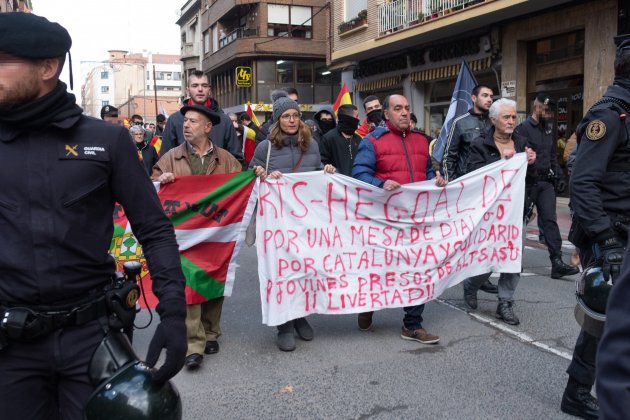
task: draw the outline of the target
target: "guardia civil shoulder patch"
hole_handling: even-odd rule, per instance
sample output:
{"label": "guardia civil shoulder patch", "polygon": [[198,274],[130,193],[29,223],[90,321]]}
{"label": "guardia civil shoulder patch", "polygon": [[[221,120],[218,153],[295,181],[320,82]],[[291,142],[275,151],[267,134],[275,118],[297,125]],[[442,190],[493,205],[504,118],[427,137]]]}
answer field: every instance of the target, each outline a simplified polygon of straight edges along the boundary
{"label": "guardia civil shoulder patch", "polygon": [[606,131],[606,125],[600,120],[595,120],[590,122],[586,128],[586,137],[590,140],[595,141],[601,139],[605,135]]}

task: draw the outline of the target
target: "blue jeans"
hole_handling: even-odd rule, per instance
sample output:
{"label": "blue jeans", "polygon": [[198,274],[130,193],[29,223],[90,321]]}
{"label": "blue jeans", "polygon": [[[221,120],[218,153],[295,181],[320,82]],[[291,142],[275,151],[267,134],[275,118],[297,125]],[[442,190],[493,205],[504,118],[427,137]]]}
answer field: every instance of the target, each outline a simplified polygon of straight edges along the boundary
{"label": "blue jeans", "polygon": [[414,330],[422,328],[422,314],[424,310],[424,304],[420,305],[403,307],[405,314],[403,321],[404,327],[409,330]]}

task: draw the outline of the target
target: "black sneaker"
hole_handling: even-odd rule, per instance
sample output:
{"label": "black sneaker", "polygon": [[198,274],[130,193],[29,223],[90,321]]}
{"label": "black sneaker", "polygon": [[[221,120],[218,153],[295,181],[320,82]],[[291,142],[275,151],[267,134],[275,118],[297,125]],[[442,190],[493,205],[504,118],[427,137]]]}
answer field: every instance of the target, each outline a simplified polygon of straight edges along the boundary
{"label": "black sneaker", "polygon": [[300,338],[305,341],[311,341],[314,337],[314,333],[312,328],[305,318],[298,318],[294,320],[294,326],[297,333]]}
{"label": "black sneaker", "polygon": [[464,286],[464,301],[469,308],[473,309],[477,309],[478,306],[477,295],[476,291],[471,291],[467,290]]}
{"label": "black sneaker", "polygon": [[572,385],[570,380],[564,392],[561,403],[561,411],[568,414],[590,420],[597,420],[599,417],[599,407],[597,399],[590,394],[590,387],[580,384],[574,384]]}
{"label": "black sneaker", "polygon": [[491,283],[489,279],[488,279],[478,288],[484,292],[492,294],[498,294],[498,288],[496,284]]}
{"label": "black sneaker", "polygon": [[519,325],[520,323],[519,319],[516,316],[513,311],[513,302],[504,301],[500,301],[497,307],[496,313],[496,317],[506,323],[510,325]]}

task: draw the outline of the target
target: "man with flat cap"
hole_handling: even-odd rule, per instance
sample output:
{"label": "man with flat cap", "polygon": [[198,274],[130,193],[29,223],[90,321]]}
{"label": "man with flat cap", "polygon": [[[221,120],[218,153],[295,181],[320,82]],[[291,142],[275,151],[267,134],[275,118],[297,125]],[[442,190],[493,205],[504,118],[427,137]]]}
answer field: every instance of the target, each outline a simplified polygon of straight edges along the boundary
{"label": "man with flat cap", "polygon": [[[176,181],[176,177],[198,175],[223,174],[241,172],[242,166],[228,151],[217,146],[212,140],[215,126],[221,122],[221,117],[216,113],[203,105],[186,105],[180,109],[180,113],[183,117],[183,129],[184,143],[170,150],[160,158],[153,168],[152,179],[163,184]],[[186,322],[188,342],[188,348],[185,364],[188,369],[196,369],[202,364],[203,354],[217,354],[220,348],[217,339],[221,334],[220,321],[224,298],[220,297],[201,303],[195,303],[187,302],[187,311]]]}
{"label": "man with flat cap", "polygon": [[[188,75],[187,91],[189,98],[184,101],[184,105],[190,106],[195,105],[203,106],[214,112],[221,120],[214,125],[213,132],[213,143],[226,150],[239,159],[242,159],[242,145],[239,139],[230,119],[221,109],[217,100],[211,97],[211,87],[208,75],[199,70],[195,70]],[[161,148],[161,153],[165,153],[166,151],[185,143],[183,135],[183,117],[181,113],[174,113],[167,120],[163,135],[163,142]]]}
{"label": "man with flat cap", "polygon": [[[588,419],[627,419],[630,411],[630,272],[627,247],[630,224],[630,120],[627,116],[630,112],[630,35],[615,38],[617,46],[614,68],[614,80],[605,93],[588,111],[576,130],[578,142],[577,151],[571,177],[571,202],[574,215],[570,238],[580,251],[585,270],[590,266],[601,266],[602,280],[612,285],[605,312],[605,325],[600,345],[600,328],[592,328],[584,321],[574,349],[572,360],[567,370],[569,379],[562,398],[561,407],[563,412]],[[590,394],[597,376],[596,390],[599,402]]]}
{"label": "man with flat cap", "polygon": [[532,103],[532,113],[524,122],[517,126],[514,132],[515,136],[525,138],[528,146],[535,151],[537,157],[535,163],[527,167],[526,188],[527,199],[534,202],[539,213],[539,218],[542,222],[545,240],[551,262],[551,276],[554,280],[564,276],[577,274],[580,270],[565,263],[562,258],[562,240],[557,221],[555,187],[559,185],[558,189],[563,190],[564,181],[559,177],[563,172],[558,163],[551,125],[553,117],[553,102],[547,94],[539,93]]}
{"label": "man with flat cap", "polygon": [[147,365],[155,366],[162,349],[166,349],[165,363],[154,374],[155,381],[163,382],[175,375],[183,366],[186,348],[184,282],[174,230],[163,210],[154,188],[137,158],[135,146],[124,128],[82,115],[82,110],[59,77],[72,40],[63,27],[42,17],[24,13],[0,13],[0,235],[7,245],[0,248],[0,417],[8,419],[83,419],[83,409],[95,388],[89,368],[91,358],[106,336],[114,340],[111,311],[104,289],[112,285],[115,268],[114,260],[108,253],[113,234],[112,217],[116,201],[122,205],[136,236],[143,247],[153,281],[153,291],[159,300],[157,310],[161,319],[149,346]]}
{"label": "man with flat cap", "polygon": [[110,105],[107,105],[103,106],[100,113],[101,117],[101,119],[105,121],[106,122],[114,124],[120,124],[120,122],[118,116],[118,109],[115,107]]}

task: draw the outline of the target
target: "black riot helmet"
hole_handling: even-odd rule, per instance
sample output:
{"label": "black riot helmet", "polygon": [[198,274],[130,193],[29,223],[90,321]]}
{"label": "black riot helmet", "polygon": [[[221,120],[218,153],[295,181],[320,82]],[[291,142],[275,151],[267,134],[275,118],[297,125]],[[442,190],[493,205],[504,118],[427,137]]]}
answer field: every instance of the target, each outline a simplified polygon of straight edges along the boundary
{"label": "black riot helmet", "polygon": [[603,330],[603,326],[606,318],[606,306],[609,294],[613,286],[613,281],[612,276],[607,282],[604,278],[602,266],[597,265],[593,265],[586,268],[576,283],[576,291],[577,305],[575,309],[575,315],[578,322],[586,332],[599,338]]}
{"label": "black riot helmet", "polygon": [[91,380],[98,385],[85,406],[84,415],[85,420],[147,420],[151,419],[170,420],[182,420],[182,406],[179,393],[171,382],[159,383],[155,381],[150,368],[136,357],[126,336],[118,332],[110,332],[100,344],[91,360],[88,372]]}

